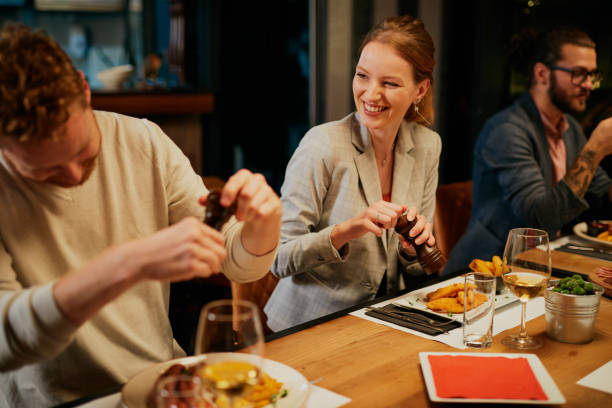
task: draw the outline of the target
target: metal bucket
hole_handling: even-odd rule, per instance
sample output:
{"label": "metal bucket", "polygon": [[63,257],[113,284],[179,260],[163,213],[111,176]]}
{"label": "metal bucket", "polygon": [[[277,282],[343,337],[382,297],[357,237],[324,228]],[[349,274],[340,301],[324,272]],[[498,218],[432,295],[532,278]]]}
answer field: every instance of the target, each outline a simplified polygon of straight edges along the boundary
{"label": "metal bucket", "polygon": [[545,291],[545,309],[546,327],[547,335],[555,340],[566,343],[585,343],[590,341],[594,338],[595,322],[599,307],[601,297],[603,293],[603,288],[596,284],[592,284],[595,288],[595,293],[591,295],[576,295],[564,294],[552,291],[554,286],[548,287]]}

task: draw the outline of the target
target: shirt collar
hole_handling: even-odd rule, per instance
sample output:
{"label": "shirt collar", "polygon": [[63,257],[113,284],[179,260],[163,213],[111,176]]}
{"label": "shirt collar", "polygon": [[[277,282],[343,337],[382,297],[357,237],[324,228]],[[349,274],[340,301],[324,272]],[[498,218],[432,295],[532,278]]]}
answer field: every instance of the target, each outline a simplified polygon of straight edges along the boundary
{"label": "shirt collar", "polygon": [[568,130],[569,126],[567,120],[563,114],[557,123],[553,123],[547,115],[542,111],[538,109],[542,122],[546,132],[547,136],[551,137],[554,139],[558,139],[562,138],[563,134]]}

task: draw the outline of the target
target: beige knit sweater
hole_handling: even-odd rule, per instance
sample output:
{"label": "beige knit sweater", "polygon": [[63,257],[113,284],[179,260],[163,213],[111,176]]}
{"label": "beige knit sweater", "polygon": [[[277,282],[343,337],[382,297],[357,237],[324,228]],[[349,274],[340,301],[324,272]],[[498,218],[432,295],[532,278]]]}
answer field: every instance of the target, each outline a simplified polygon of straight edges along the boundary
{"label": "beige knit sweater", "polygon": [[[81,267],[106,248],[149,235],[190,215],[203,217],[203,210],[196,200],[206,191],[200,177],[194,173],[186,157],[154,123],[106,112],[94,112],[102,137],[101,151],[91,178],[81,186],[68,189],[26,180],[16,175],[0,153],[0,311],[3,315],[0,330],[0,406],[47,406],[104,390],[123,382],[154,363],[185,355],[173,339],[168,317],[169,285],[156,282],[140,283],[103,308],[94,318],[77,329],[62,316],[52,296],[52,283],[69,271]],[[222,271],[230,278],[239,281],[256,280],[270,269],[276,251],[258,258],[250,254],[242,247],[239,237],[242,225],[234,219],[224,230],[228,255]]]}

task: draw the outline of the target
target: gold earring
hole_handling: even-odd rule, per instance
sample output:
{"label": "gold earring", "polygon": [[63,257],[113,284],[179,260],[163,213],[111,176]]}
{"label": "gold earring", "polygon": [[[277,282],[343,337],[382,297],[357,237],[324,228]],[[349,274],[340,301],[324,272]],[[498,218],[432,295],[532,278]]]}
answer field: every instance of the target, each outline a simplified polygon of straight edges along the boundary
{"label": "gold earring", "polygon": [[414,110],[417,115],[420,116],[423,121],[429,125],[431,125],[431,122],[428,120],[419,112],[418,103],[420,103],[420,101],[419,101],[414,104]]}

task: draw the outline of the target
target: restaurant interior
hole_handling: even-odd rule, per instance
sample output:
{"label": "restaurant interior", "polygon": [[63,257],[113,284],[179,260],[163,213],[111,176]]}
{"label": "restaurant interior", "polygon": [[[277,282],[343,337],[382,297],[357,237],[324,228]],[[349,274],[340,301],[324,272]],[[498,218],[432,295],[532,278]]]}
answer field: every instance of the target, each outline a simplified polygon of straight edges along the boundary
{"label": "restaurant interior", "polygon": [[[435,122],[430,126],[443,138],[439,172],[437,231],[440,248],[446,256],[463,232],[469,218],[471,202],[472,149],[486,118],[510,104],[527,87],[507,57],[511,37],[522,29],[572,25],[585,30],[597,43],[597,63],[604,76],[601,88],[591,94],[585,113],[576,116],[588,135],[596,123],[612,114],[612,81],[607,80],[612,70],[612,41],[607,0],[469,0],[303,0],[234,2],[215,0],[0,0],[0,23],[17,20],[50,33],[85,74],[93,90],[93,108],[147,118],[160,125],[189,158],[193,167],[212,187],[220,184],[242,167],[261,173],[279,194],[288,162],[303,136],[312,126],[341,118],[354,110],[351,83],[361,38],[373,25],[387,16],[409,14],[422,18],[436,45],[434,81]],[[259,296],[255,301],[264,304],[276,282],[273,277],[250,286],[233,284],[221,276],[172,285],[170,315],[176,340],[189,354],[193,353],[198,315],[203,305],[215,299]],[[118,82],[105,82],[103,73],[116,66],[126,69]],[[612,175],[612,157],[607,157],[600,165]],[[277,358],[290,356],[289,346],[278,349]],[[317,330],[320,338],[331,333],[325,326]],[[395,334],[380,342],[402,342]],[[295,368],[301,368],[302,360],[294,358]],[[596,400],[612,402],[610,395]],[[609,320],[605,329],[611,337]],[[323,386],[333,388],[333,382]]]}

